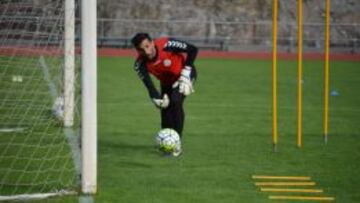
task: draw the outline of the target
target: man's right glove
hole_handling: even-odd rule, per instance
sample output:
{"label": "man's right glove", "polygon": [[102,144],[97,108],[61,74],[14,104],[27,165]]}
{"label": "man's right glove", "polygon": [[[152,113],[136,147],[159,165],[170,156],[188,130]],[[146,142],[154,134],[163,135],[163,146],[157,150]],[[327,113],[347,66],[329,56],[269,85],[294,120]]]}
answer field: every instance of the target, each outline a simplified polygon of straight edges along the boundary
{"label": "man's right glove", "polygon": [[156,107],[161,108],[159,109],[164,109],[168,107],[169,105],[170,101],[167,94],[164,94],[162,99],[160,99],[152,98],[152,100]]}
{"label": "man's right glove", "polygon": [[194,90],[192,82],[190,78],[191,68],[192,67],[185,66],[183,70],[181,71],[181,75],[178,80],[178,82],[177,80],[173,86],[174,87],[179,86],[179,92],[186,96],[187,96],[194,92]]}

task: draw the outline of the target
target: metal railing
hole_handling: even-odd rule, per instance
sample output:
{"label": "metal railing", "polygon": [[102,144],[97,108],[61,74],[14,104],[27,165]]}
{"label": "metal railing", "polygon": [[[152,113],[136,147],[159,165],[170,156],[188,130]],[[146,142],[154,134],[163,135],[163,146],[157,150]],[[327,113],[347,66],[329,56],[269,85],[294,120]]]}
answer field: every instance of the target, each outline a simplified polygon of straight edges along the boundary
{"label": "metal railing", "polygon": [[[229,21],[205,21],[183,20],[162,20],[140,19],[120,19],[98,18],[98,45],[101,47],[108,47],[131,48],[130,38],[137,32],[149,32],[153,37],[168,36],[173,37],[193,43],[202,49],[222,50],[253,51],[271,51],[272,32],[271,31],[272,24],[271,20],[265,21],[239,22]],[[360,24],[352,23],[331,23],[330,44],[332,52],[355,53],[360,53]],[[60,42],[63,36],[47,35],[48,30],[46,26],[37,26],[38,22],[44,23],[45,20],[47,24],[60,19],[32,17],[33,16],[24,17],[20,16],[16,17],[5,16],[1,16],[1,23],[3,26],[6,22],[15,23],[31,22],[28,27],[31,38],[28,42],[25,39],[23,43],[32,43],[36,41],[40,46],[42,42],[47,43],[55,44]],[[323,51],[324,43],[324,26],[323,22],[306,22],[303,27],[304,33],[303,38],[304,52],[319,52]],[[279,51],[296,52],[297,42],[297,27],[296,22],[279,22],[278,39]],[[24,31],[15,35],[16,31],[2,29],[0,32],[0,40],[4,35],[7,44],[12,42],[11,37],[15,37],[20,34],[25,35]],[[76,18],[76,25],[81,24],[80,20]],[[77,26],[76,33],[80,33],[79,26]],[[62,25],[59,29],[63,29]]]}
{"label": "metal railing", "polygon": [[[108,19],[100,18],[98,21],[98,32],[100,44],[104,46],[125,47],[131,46],[130,39],[136,32],[149,32],[153,37],[168,36],[189,41],[204,49],[225,50],[238,50],[267,51],[271,50],[271,42],[272,38],[271,29],[272,21],[266,21],[240,22],[218,21],[164,20],[138,19]],[[331,34],[330,45],[333,51],[353,53],[360,52],[360,24],[331,23]],[[304,23],[304,51],[322,51],[324,42],[324,23],[320,22],[313,22],[311,23]],[[280,51],[295,52],[297,44],[296,39],[297,27],[296,22],[288,23],[283,23],[279,22],[278,41]]]}

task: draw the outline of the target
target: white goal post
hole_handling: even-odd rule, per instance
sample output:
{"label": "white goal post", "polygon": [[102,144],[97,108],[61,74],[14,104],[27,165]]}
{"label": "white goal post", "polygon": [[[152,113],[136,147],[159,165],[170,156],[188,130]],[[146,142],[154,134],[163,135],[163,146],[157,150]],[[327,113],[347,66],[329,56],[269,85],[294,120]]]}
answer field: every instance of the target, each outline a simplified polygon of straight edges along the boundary
{"label": "white goal post", "polygon": [[83,128],[82,131],[82,191],[85,193],[96,193],[97,181],[96,175],[97,173],[97,56],[97,14],[96,16],[97,10],[96,0],[82,0],[82,16],[81,14],[82,21],[82,68],[83,66],[82,83],[83,88],[82,91],[83,97],[88,98],[82,100],[82,114],[83,112],[82,123]]}
{"label": "white goal post", "polygon": [[81,194],[95,194],[97,190],[97,22],[97,0],[2,0],[0,4],[0,174],[0,201],[39,199],[55,196]]}

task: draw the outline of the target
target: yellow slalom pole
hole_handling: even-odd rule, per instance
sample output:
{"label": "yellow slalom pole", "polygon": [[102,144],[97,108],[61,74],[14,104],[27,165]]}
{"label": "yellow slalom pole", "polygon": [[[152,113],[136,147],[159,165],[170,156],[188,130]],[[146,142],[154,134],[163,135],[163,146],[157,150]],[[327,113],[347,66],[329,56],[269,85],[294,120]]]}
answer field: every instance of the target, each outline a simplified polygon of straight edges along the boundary
{"label": "yellow slalom pole", "polygon": [[259,175],[254,175],[253,174],[252,179],[265,179],[282,180],[311,180],[311,177],[307,176],[275,176]]}
{"label": "yellow slalom pole", "polygon": [[328,138],[328,131],[329,103],[329,55],[330,27],[330,0],[326,0],[326,7],[325,26],[325,56],[324,75],[324,112],[323,117],[324,125],[323,123],[324,131],[324,141],[326,145]]}
{"label": "yellow slalom pole", "polygon": [[277,110],[277,33],[278,5],[278,0],[273,0],[273,21],[272,28],[273,34],[272,32],[273,37],[272,46],[273,44],[272,57],[272,116],[273,124],[272,133],[273,149],[275,153],[277,150],[278,137],[278,133]]}
{"label": "yellow slalom pole", "polygon": [[271,195],[270,197],[269,195],[269,199],[276,200],[303,200],[320,201],[333,201],[336,199],[333,197],[320,197],[312,196],[314,197],[310,196],[275,196]]}
{"label": "yellow slalom pole", "polygon": [[302,77],[303,71],[302,58],[303,38],[302,39],[303,25],[303,12],[302,5],[303,1],[302,0],[298,0],[298,70],[297,99],[297,145],[299,148],[302,147],[302,84],[303,80]]}

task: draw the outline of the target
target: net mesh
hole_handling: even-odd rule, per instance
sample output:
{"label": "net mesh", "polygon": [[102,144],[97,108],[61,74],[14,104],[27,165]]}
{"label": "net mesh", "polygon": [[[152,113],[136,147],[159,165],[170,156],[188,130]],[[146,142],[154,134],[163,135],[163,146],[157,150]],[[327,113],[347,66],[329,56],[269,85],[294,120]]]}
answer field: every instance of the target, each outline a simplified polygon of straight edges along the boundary
{"label": "net mesh", "polygon": [[[74,151],[70,142],[78,137],[78,133],[70,133],[64,129],[61,118],[63,103],[58,103],[54,106],[56,100],[62,99],[63,83],[63,61],[64,55],[63,50],[64,26],[64,0],[33,0],[29,1],[5,0],[0,2],[0,196],[39,193],[46,193],[77,188],[78,182],[78,174],[74,160]],[[79,113],[77,113],[72,132],[77,132],[79,128]],[[77,61],[76,70],[79,76],[79,67]],[[76,82],[77,89],[80,83]],[[55,107],[60,108],[55,111]],[[75,107],[77,112],[79,107]]]}

